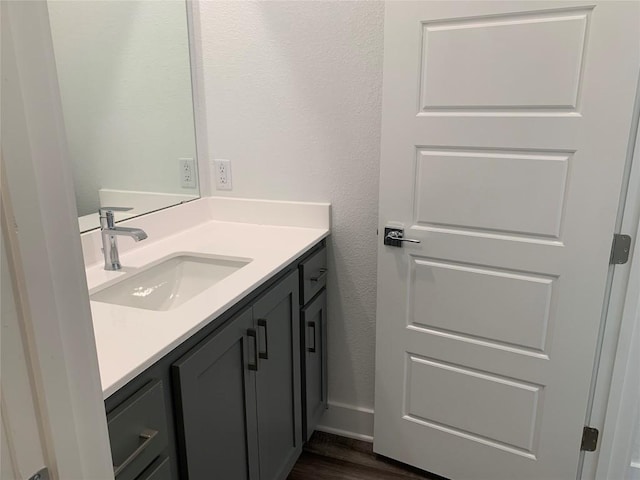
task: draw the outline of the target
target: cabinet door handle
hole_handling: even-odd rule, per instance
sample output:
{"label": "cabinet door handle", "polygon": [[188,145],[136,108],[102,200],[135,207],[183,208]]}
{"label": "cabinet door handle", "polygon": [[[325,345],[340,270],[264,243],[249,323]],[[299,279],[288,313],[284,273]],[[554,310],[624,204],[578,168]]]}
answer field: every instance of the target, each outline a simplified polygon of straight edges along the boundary
{"label": "cabinet door handle", "polygon": [[114,464],[114,476],[117,476],[119,474],[138,457],[139,457],[146,448],[150,445],[151,441],[155,438],[158,433],[158,430],[145,429],[140,433],[139,438],[143,440],[142,442],[126,460],[116,467]]}
{"label": "cabinet door handle", "polygon": [[318,274],[314,276],[310,277],[310,281],[315,283],[324,280],[327,275],[328,269],[324,268],[320,268]]}
{"label": "cabinet door handle", "polygon": [[312,346],[308,347],[307,351],[311,353],[315,353],[316,351],[316,322],[314,321],[310,321],[307,323],[307,327],[312,329],[313,337],[313,342]]}
{"label": "cabinet door handle", "polygon": [[260,327],[264,328],[265,348],[264,354],[263,352],[259,352],[259,357],[263,359],[268,359],[268,341],[267,320],[265,319],[258,319],[257,321],[258,327]]}
{"label": "cabinet door handle", "polygon": [[247,331],[247,336],[253,338],[254,352],[254,363],[249,362],[248,367],[249,370],[258,371],[258,349],[257,334],[255,329],[249,328]]}

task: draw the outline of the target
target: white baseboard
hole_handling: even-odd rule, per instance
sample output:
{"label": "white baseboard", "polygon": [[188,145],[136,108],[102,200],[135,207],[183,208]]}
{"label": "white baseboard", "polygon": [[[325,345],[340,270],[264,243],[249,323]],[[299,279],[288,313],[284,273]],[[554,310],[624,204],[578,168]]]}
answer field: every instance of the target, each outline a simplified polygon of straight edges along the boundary
{"label": "white baseboard", "polygon": [[374,412],[372,409],[360,407],[334,402],[329,402],[329,406],[316,430],[324,432],[369,442],[373,442],[373,430]]}

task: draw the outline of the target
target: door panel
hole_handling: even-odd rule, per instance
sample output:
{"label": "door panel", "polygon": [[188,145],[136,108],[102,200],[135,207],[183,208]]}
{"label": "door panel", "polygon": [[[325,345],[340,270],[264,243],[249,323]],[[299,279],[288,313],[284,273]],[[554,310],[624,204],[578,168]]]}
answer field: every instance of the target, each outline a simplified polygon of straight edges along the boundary
{"label": "door panel", "polygon": [[380,198],[380,233],[389,224],[405,226],[405,236],[422,242],[397,248],[380,245],[378,259],[375,452],[454,479],[546,479],[575,478],[607,274],[609,254],[624,168],[640,59],[640,4],[627,2],[428,2],[387,2],[386,7]]}
{"label": "door panel", "polygon": [[465,18],[430,19],[422,22],[422,69],[420,94],[422,111],[465,109],[519,109],[524,110],[575,109],[577,105],[588,19],[593,6],[578,7],[564,10],[498,13]]}
{"label": "door panel", "polygon": [[260,344],[260,360],[256,378],[258,431],[261,480],[281,480],[287,475],[300,453],[302,444],[301,415],[299,328],[298,287],[298,275],[296,271],[267,293],[254,304],[253,311],[254,320],[259,328]]}
{"label": "door panel", "polygon": [[[533,443],[536,436],[536,415],[539,409],[542,386],[525,383],[500,376],[415,355],[407,355],[407,383],[406,412],[408,418],[422,424],[458,435],[464,435],[484,443],[491,443],[499,448],[516,450],[522,453],[534,453]],[[500,410],[494,407],[500,403]]]}
{"label": "door panel", "polygon": [[[497,344],[514,346],[544,352],[550,317],[554,278],[535,274],[447,262],[412,256],[411,275],[409,282],[410,327],[453,332],[461,336],[472,338],[481,338]],[[461,293],[466,297],[460,302]]]}
{"label": "door panel", "polygon": [[257,459],[255,374],[248,368],[254,354],[248,332],[254,326],[250,308],[236,318],[222,331],[212,337],[176,363],[172,368],[178,385],[179,395],[179,409],[183,428],[181,440],[187,476],[191,479],[209,478],[218,479],[258,480]]}
{"label": "door panel", "polygon": [[517,152],[450,149],[449,152],[419,148],[417,152],[416,203],[415,225],[443,225],[466,229],[490,230],[505,233],[515,233],[554,238],[559,237],[565,195],[568,166],[570,154],[533,152],[526,154]]}

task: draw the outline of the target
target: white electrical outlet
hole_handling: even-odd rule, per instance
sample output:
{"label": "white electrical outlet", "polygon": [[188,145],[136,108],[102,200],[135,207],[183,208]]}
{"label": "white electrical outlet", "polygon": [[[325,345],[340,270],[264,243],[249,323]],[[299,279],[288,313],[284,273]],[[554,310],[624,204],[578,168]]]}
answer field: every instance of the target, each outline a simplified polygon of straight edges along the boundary
{"label": "white electrical outlet", "polygon": [[182,188],[196,188],[197,186],[195,163],[194,158],[179,158],[180,174],[180,180]]}
{"label": "white electrical outlet", "polygon": [[215,181],[216,189],[221,190],[232,190],[231,162],[230,160],[224,159],[216,159],[212,161],[213,165],[213,176]]}

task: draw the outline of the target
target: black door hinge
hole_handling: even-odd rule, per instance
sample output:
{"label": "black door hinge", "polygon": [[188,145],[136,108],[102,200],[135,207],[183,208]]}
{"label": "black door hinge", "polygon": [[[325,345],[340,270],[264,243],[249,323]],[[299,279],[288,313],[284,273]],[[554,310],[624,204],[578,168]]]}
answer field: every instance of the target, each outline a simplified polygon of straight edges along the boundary
{"label": "black door hinge", "polygon": [[631,237],[628,235],[618,234],[614,234],[611,252],[610,260],[610,264],[624,264],[628,262],[631,245]]}
{"label": "black door hinge", "polygon": [[584,426],[583,433],[581,443],[581,450],[583,451],[592,452],[596,450],[597,446],[598,439],[599,433],[598,429],[586,426]]}

